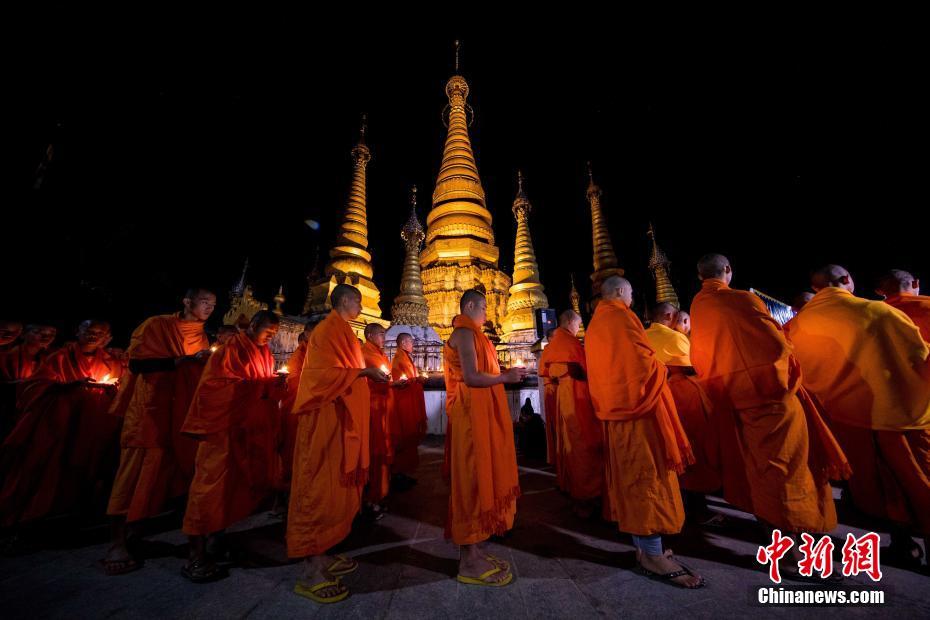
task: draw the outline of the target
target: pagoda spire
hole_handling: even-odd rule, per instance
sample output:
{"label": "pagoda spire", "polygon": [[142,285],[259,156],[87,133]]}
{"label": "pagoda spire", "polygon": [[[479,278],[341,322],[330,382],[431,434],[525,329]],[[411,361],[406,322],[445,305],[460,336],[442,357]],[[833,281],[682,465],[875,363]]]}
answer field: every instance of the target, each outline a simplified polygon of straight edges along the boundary
{"label": "pagoda spire", "polygon": [[583,321],[583,317],[580,306],[580,296],[575,286],[574,273],[570,274],[571,281],[570,302],[572,310],[582,319],[582,323],[576,336],[580,339],[584,339],[585,331]]}
{"label": "pagoda spire", "polygon": [[517,181],[518,185],[516,196],[513,203],[512,210],[517,223],[514,258],[514,272],[507,305],[507,316],[504,323],[504,337],[506,341],[509,334],[518,330],[535,328],[534,309],[548,307],[548,300],[544,292],[544,288],[540,281],[540,275],[529,227],[529,217],[532,207],[524,191],[522,171],[518,171]]}
{"label": "pagoda spire", "polygon": [[419,254],[425,235],[416,213],[417,199],[417,189],[415,185],[411,187],[411,210],[409,218],[403,227],[400,234],[405,246],[405,257],[399,294],[395,300],[392,310],[392,323],[396,324],[428,327],[428,305],[424,296]]}
{"label": "pagoda spire", "polygon": [[604,280],[613,275],[624,275],[624,270],[618,266],[618,261],[609,234],[606,215],[602,208],[601,201],[602,192],[599,186],[594,182],[591,164],[588,161],[588,168],[589,184],[586,192],[586,196],[591,208],[593,241],[593,264],[594,270],[591,275],[592,283],[592,294],[595,299],[600,297],[600,287]]}
{"label": "pagoda spire", "polygon": [[650,222],[647,235],[651,243],[651,249],[649,262],[648,266],[654,277],[656,289],[656,303],[670,303],[679,308],[679,301],[669,275],[670,262],[665,254],[658,245],[655,238],[655,233],[652,223]]}

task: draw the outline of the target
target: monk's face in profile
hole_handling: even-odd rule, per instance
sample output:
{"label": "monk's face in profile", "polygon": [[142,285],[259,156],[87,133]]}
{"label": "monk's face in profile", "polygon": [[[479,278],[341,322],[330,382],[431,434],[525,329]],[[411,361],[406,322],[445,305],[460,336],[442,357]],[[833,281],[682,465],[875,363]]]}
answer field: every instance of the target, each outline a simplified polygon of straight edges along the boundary
{"label": "monk's face in profile", "polygon": [[465,306],[464,313],[468,316],[480,326],[484,324],[487,320],[487,304],[486,299],[482,297],[477,300],[468,302]]}
{"label": "monk's face in profile", "polygon": [[380,349],[383,348],[385,340],[385,330],[379,327],[371,328],[366,339]]}
{"label": "monk's face in profile", "polygon": [[80,325],[77,332],[77,342],[82,352],[87,353],[91,353],[103,347],[109,342],[111,334],[109,325],[105,323],[89,323],[85,322]]}
{"label": "monk's face in profile", "polygon": [[633,290],[631,284],[625,284],[619,287],[619,293],[617,299],[623,303],[628,307],[632,307],[633,303]]}
{"label": "monk's face in profile", "polygon": [[582,321],[581,318],[576,315],[563,323],[562,327],[568,331],[572,336],[576,336],[580,329]]}
{"label": "monk's face in profile", "polygon": [[194,298],[185,298],[183,301],[186,313],[196,320],[205,321],[210,317],[216,306],[216,296],[212,293],[200,290]]}
{"label": "monk's face in profile", "polygon": [[23,327],[21,323],[8,321],[6,322],[0,322],[0,346],[7,345],[11,343],[17,339],[21,333]]}
{"label": "monk's face in profile", "polygon": [[54,341],[57,334],[57,328],[49,326],[38,326],[24,333],[24,341],[27,345],[31,345],[43,350],[48,348]]}
{"label": "monk's face in profile", "polygon": [[413,352],[414,343],[413,338],[408,337],[404,337],[398,341],[399,347],[409,354]]}
{"label": "monk's face in profile", "polygon": [[690,336],[691,330],[691,322],[690,315],[686,312],[682,311],[678,313],[676,321],[674,325],[674,329],[687,336]]}
{"label": "monk's face in profile", "polygon": [[348,294],[342,298],[341,303],[343,311],[348,315],[350,319],[356,319],[361,314],[362,306],[362,300],[360,295]]}
{"label": "monk's face in profile", "polygon": [[276,324],[260,323],[262,324],[252,324],[247,331],[247,334],[254,343],[259,346],[265,346],[272,341],[278,332],[280,326]]}

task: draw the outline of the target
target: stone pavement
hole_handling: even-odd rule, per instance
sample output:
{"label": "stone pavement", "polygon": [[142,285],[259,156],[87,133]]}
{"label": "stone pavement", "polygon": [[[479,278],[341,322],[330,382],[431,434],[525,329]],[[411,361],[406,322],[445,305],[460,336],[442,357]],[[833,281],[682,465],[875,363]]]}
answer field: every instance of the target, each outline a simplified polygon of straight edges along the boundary
{"label": "stone pavement", "polygon": [[[428,618],[571,618],[578,620],[595,617],[754,618],[807,617],[930,617],[930,577],[883,563],[885,605],[868,607],[764,607],[754,603],[758,587],[770,585],[765,570],[753,559],[760,540],[751,518],[714,501],[713,508],[734,518],[726,530],[688,528],[682,535],[666,538],[666,545],[710,582],[703,590],[688,591],[644,578],[634,572],[634,554],[629,538],[597,520],[581,521],[572,514],[569,501],[553,488],[553,475],[543,464],[521,461],[522,496],[513,532],[491,545],[491,551],[511,562],[517,579],[510,587],[495,589],[461,585],[456,582],[457,549],[443,537],[447,490],[439,472],[442,459],[441,438],[430,437],[422,447],[418,486],[393,498],[388,516],[376,524],[360,524],[338,550],[359,559],[359,571],[343,578],[353,594],[342,603],[322,607],[291,592],[300,567],[285,558],[282,522],[265,512],[229,531],[229,539],[241,558],[225,581],[196,586],[180,576],[186,541],[177,526],[177,516],[166,518],[160,530],[147,535],[145,568],[125,576],[107,578],[95,564],[105,553],[105,527],[85,530],[65,544],[58,542],[31,554],[0,559],[0,617],[5,618]],[[835,534],[839,549],[847,531],[863,532],[843,524]],[[860,576],[847,581],[868,586],[869,578]]]}

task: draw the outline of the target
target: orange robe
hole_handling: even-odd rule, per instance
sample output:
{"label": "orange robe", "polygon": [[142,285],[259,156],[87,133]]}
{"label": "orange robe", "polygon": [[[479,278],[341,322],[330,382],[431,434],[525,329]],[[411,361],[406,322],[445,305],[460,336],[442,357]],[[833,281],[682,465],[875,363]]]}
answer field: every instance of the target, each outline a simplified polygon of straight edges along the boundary
{"label": "orange robe", "polygon": [[684,511],[677,477],[693,459],[688,441],[679,421],[667,380],[667,368],[658,361],[638,318],[622,301],[601,299],[587,329],[585,346],[589,386],[596,416],[606,422],[606,483],[610,519],[617,521],[621,531],[640,536],[678,533],[684,522]]}
{"label": "orange robe", "polygon": [[709,493],[721,488],[720,477],[712,463],[717,461],[712,456],[719,450],[716,433],[711,432],[712,405],[698,381],[688,373],[693,373],[690,357],[690,341],[686,335],[659,323],[652,323],[646,331],[646,335],[655,351],[657,359],[669,368],[669,385],[680,420],[691,445],[695,460],[680,477],[679,482],[683,489],[698,493]]}
{"label": "orange robe", "polygon": [[35,356],[28,355],[23,345],[18,345],[8,350],[0,352],[0,381],[8,382],[24,380],[30,378],[37,369],[42,361],[48,356],[48,352],[40,350]]}
{"label": "orange robe", "polygon": [[[394,395],[389,383],[380,383],[368,379],[369,390],[371,394],[370,419],[371,426],[369,443],[370,447],[370,459],[369,482],[367,497],[368,501],[378,503],[389,494],[391,467],[394,453],[389,430],[394,411]],[[389,368],[389,361],[381,349],[367,341],[362,347],[365,367]]]}
{"label": "orange robe", "polygon": [[702,385],[713,403],[719,442],[719,465],[726,501],[785,531],[827,532],[836,526],[836,514],[829,480],[849,476],[849,466],[845,456],[814,405],[801,388],[800,368],[780,326],[769,314],[763,302],[753,293],[731,289],[722,280],[708,279],[692,303],[691,358]]}
{"label": "orange robe", "polygon": [[858,298],[843,289],[830,287],[819,291],[794,319],[789,336],[804,370],[804,383],[822,405],[853,467],[849,485],[853,501],[864,513],[901,523],[916,523],[924,534],[930,534],[930,374],[927,346],[913,322],[890,304]]}
{"label": "orange robe", "polygon": [[195,463],[195,473],[191,483],[182,530],[189,535],[207,535],[223,530],[253,513],[273,492],[281,473],[279,446],[281,430],[279,403],[283,389],[277,386],[273,357],[268,346],[258,346],[243,332],[218,349],[208,360],[181,431],[199,440]]}
{"label": "orange robe", "polygon": [[83,355],[75,343],[70,343],[48,356],[24,387],[22,398],[23,414],[0,450],[0,480],[4,481],[0,494],[0,525],[6,526],[72,510],[94,498],[99,484],[108,485],[115,470],[120,421],[107,413],[114,394],[111,388],[88,384],[84,380],[120,379],[121,364],[100,348],[92,355]]}
{"label": "orange robe", "polygon": [[[520,494],[512,421],[503,384],[484,388],[470,387],[465,385],[459,353],[446,342],[443,349],[445,382],[447,390],[446,408],[451,431],[448,448],[451,484],[446,535],[459,545],[474,544],[503,533],[512,528],[516,510],[516,500]],[[496,351],[479,326],[465,315],[458,315],[453,320],[453,328],[469,330],[473,337],[478,372],[496,375],[500,374]]]}
{"label": "orange robe", "polygon": [[921,336],[925,342],[930,343],[930,296],[918,295],[895,295],[885,299],[885,303],[899,310],[909,317],[919,329]]}
{"label": "orange robe", "polygon": [[[193,359],[171,362],[210,348],[202,322],[182,320],[178,314],[150,317],[133,332],[128,352],[131,372],[122,384],[110,412],[124,418],[120,441],[121,449],[120,462],[107,510],[108,515],[124,515],[129,522],[154,516],[162,510],[166,500],[187,493],[193,474],[193,461],[197,446],[194,440],[179,433],[203,370],[203,363]],[[138,372],[132,372],[134,365]]]}
{"label": "orange robe", "polygon": [[394,445],[393,471],[408,474],[415,472],[419,464],[418,447],[426,434],[427,420],[423,385],[418,380],[418,371],[407,352],[398,347],[394,356],[391,368],[392,381],[397,381],[405,374],[409,383],[404,388],[394,388],[394,414],[391,426],[392,441]]}
{"label": "orange robe", "polygon": [[306,356],[309,340],[307,339],[298,345],[297,349],[292,353],[287,363],[289,373],[287,377],[287,392],[281,401],[282,423],[282,436],[281,449],[282,472],[279,482],[279,490],[289,491],[291,483],[293,460],[298,422],[298,417],[293,415],[298,386]]}
{"label": "orange robe", "polygon": [[601,495],[604,483],[603,424],[595,417],[587,382],[587,369],[584,348],[578,338],[562,328],[558,328],[543,351],[539,364],[539,376],[544,377],[547,385],[555,386],[555,395],[551,403],[547,400],[546,416],[555,422],[555,459],[558,464],[556,469],[558,486],[576,500],[592,499]]}
{"label": "orange robe", "polygon": [[370,395],[367,379],[358,376],[365,366],[360,344],[348,322],[332,311],[311,333],[294,409],[299,418],[286,532],[288,556],[303,557],[321,554],[345,538],[360,507],[362,490],[367,480],[370,461],[369,435],[370,429]]}

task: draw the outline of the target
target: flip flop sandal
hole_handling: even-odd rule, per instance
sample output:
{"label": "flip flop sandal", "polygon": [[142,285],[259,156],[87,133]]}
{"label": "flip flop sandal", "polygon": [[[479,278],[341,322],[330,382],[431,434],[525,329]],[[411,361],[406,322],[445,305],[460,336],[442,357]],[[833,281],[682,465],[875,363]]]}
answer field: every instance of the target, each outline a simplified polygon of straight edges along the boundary
{"label": "flip flop sandal", "polygon": [[358,569],[358,562],[343,555],[335,555],[336,561],[329,566],[327,570],[330,574],[336,577],[346,575],[351,573]]}
{"label": "flip flop sandal", "polygon": [[309,587],[307,587],[299,583],[295,584],[294,592],[317,603],[324,604],[340,602],[349,596],[349,592],[346,588],[334,596],[325,597],[316,593],[327,588],[341,586],[341,582],[338,578],[331,581],[324,581]]}
{"label": "flip flop sandal", "polygon": [[493,565],[506,571],[509,571],[510,567],[509,563],[506,561],[490,554],[483,554],[485,559]]}
{"label": "flip flop sandal", "polygon": [[699,585],[691,586],[686,586],[674,581],[676,578],[688,575],[694,576],[691,570],[684,565],[678,562],[682,566],[681,570],[671,572],[664,574],[655,573],[638,564],[637,568],[642,575],[654,580],[660,581],[686,589],[698,589],[706,586],[706,582],[702,576]]}
{"label": "flip flop sandal", "polygon": [[97,562],[107,576],[117,576],[127,574],[133,572],[142,568],[143,563],[132,558],[128,560],[113,561],[101,560]]}
{"label": "flip flop sandal", "polygon": [[229,573],[211,562],[197,561],[183,566],[181,570],[182,575],[194,583],[206,583],[215,581],[225,578]]}
{"label": "flip flop sandal", "polygon": [[502,587],[510,584],[513,580],[513,574],[507,571],[507,577],[502,580],[496,582],[487,580],[488,578],[497,574],[505,572],[502,568],[496,567],[476,577],[470,577],[459,574],[456,578],[458,582],[469,585],[473,585],[491,587]]}

